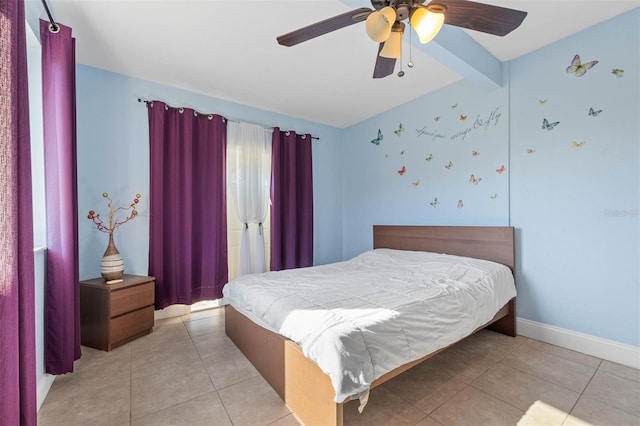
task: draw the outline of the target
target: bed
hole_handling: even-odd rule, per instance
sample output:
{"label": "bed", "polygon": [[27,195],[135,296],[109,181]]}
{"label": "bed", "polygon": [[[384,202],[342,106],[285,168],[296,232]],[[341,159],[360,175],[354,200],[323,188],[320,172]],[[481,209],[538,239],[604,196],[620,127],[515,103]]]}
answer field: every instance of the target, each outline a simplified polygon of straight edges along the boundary
{"label": "bed", "polygon": [[[369,319],[372,309],[355,309],[349,301],[337,316],[343,317],[345,312],[357,317],[347,317],[347,322],[360,321],[362,316],[353,312],[365,311],[365,322],[358,323],[358,336],[351,340],[342,340],[336,345],[345,352],[339,359],[350,364],[362,364],[362,371],[357,374],[341,374],[348,377],[345,384],[336,385],[336,374],[327,368],[327,361],[339,356],[316,351],[309,343],[323,339],[331,332],[320,332],[317,325],[306,330],[298,324],[313,324],[318,315],[333,318],[334,312],[316,308],[287,310],[281,299],[307,299],[307,293],[288,291],[286,286],[270,288],[286,297],[275,297],[268,293],[242,297],[236,294],[242,286],[235,280],[225,290],[225,332],[304,424],[342,425],[343,403],[358,396],[364,407],[368,391],[445,349],[463,338],[484,327],[509,335],[515,336],[515,287],[512,295],[506,290],[496,290],[500,297],[484,296],[477,305],[488,306],[480,312],[450,309],[465,320],[445,321],[434,339],[424,337],[425,345],[414,350],[414,343],[401,350],[388,352],[374,362],[372,352],[382,352],[375,341],[396,340],[394,348],[404,347],[400,342],[412,334],[404,324],[397,326],[405,314],[397,315],[395,308],[376,310],[384,313],[393,312],[390,328],[378,328],[379,318]],[[373,250],[358,256],[352,261],[277,274],[260,275],[249,287],[270,287],[272,279],[282,275],[301,274],[301,287],[324,288],[325,283],[316,286],[312,276],[332,277],[332,272],[341,273],[349,282],[340,283],[348,294],[347,300],[360,298],[359,287],[355,284],[362,265],[386,263],[400,267],[404,262],[404,255],[438,265],[446,259],[441,255],[462,256],[474,259],[453,259],[456,264],[470,265],[470,272],[462,272],[461,276],[473,275],[476,269],[488,268],[498,274],[508,274],[513,287],[514,254],[513,227],[443,227],[421,226],[377,226],[373,226]],[[360,358],[359,339],[372,339],[373,344]],[[248,306],[247,301],[251,299],[262,301],[263,306]],[[438,279],[444,293],[451,293],[444,280]],[[362,298],[367,308],[372,296],[368,294]],[[402,340],[389,330],[401,330]],[[458,298],[476,300],[478,295],[464,296]],[[502,265],[488,265],[481,260],[495,262]],[[256,315],[263,311],[271,313],[263,317]],[[332,345],[324,343],[316,347],[325,348]],[[253,276],[239,281],[255,280]],[[434,329],[425,323],[425,330]],[[405,307],[400,299],[396,305]],[[394,299],[396,294],[392,294],[386,299]],[[436,294],[432,299],[439,300],[440,295]],[[397,280],[391,274],[388,279]],[[295,341],[282,335],[290,335]]]}

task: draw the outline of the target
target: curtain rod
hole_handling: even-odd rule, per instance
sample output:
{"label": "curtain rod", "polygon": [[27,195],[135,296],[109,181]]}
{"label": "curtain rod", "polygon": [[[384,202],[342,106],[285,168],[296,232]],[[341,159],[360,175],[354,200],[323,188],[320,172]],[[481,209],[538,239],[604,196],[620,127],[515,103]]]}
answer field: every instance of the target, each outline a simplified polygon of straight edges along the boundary
{"label": "curtain rod", "polygon": [[[147,105],[153,103],[153,101],[140,98],[137,99],[139,103],[144,103]],[[242,121],[232,120],[226,117],[223,117],[225,120],[233,122],[239,123]],[[317,137],[312,135],[311,138],[313,140],[319,140],[319,137]],[[204,114],[197,111],[196,111],[198,114],[203,115],[212,115],[210,114]],[[266,127],[260,124],[255,124],[262,127]],[[176,109],[180,109],[182,108],[170,107]],[[303,136],[302,134],[296,133],[298,135]],[[252,123],[250,124],[254,124],[256,123]],[[274,128],[269,128],[272,129]]]}
{"label": "curtain rod", "polygon": [[53,17],[49,8],[47,5],[46,0],[41,0],[41,1],[48,16],[50,24],[49,29],[52,33],[58,33],[60,28],[53,18]]}

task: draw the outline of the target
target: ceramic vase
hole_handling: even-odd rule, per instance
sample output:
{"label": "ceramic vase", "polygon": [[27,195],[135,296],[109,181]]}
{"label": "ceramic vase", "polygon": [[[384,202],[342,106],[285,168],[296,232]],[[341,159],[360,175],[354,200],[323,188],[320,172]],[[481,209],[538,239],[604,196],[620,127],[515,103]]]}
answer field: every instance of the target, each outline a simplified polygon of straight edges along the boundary
{"label": "ceramic vase", "polygon": [[101,276],[107,281],[122,279],[124,268],[124,262],[122,257],[114,244],[113,234],[109,233],[109,243],[101,261]]}

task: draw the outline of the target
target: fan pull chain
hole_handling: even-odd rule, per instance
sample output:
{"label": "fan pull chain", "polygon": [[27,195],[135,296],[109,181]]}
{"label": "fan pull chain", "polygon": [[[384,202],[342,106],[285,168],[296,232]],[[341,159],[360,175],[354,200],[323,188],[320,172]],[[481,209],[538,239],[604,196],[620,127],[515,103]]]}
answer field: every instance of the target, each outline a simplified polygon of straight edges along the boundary
{"label": "fan pull chain", "polygon": [[413,68],[414,67],[414,63],[412,61],[412,32],[410,27],[409,31],[410,37],[410,43],[409,60],[408,64],[407,64],[409,68]]}
{"label": "fan pull chain", "polygon": [[405,73],[402,68],[403,57],[402,52],[402,42],[401,40],[400,58],[400,70],[397,75],[399,76],[397,77],[402,77],[406,74]]}

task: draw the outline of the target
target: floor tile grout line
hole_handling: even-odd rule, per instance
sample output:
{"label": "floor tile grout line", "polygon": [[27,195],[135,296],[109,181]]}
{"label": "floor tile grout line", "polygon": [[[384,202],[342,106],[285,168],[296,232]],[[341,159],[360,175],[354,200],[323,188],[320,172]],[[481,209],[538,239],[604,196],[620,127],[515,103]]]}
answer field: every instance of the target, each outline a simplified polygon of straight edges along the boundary
{"label": "floor tile grout line", "polygon": [[478,391],[499,401],[521,412],[526,415],[526,411],[524,411],[518,407],[517,407],[512,404],[489,392],[477,387],[472,384],[469,384],[468,387],[472,387],[473,389]]}
{"label": "floor tile grout line", "polygon": [[[530,375],[547,382],[563,388],[570,391],[581,394],[584,390],[588,384],[580,391],[575,390],[567,387],[567,386],[560,384],[539,376],[535,374],[530,371],[523,369],[517,366],[513,366],[508,364],[504,364],[504,359],[499,362],[503,365],[512,368]],[[591,368],[595,369],[591,376],[596,373],[598,367],[592,367],[569,360],[550,353],[549,352],[541,351],[548,355],[560,359],[578,364],[584,367]]]}
{"label": "floor tile grout line", "polygon": [[[196,397],[167,406],[162,408],[158,410],[139,417],[134,420],[146,417],[177,406],[183,403],[204,396],[202,395],[195,396]],[[131,372],[131,376],[130,407],[130,420],[129,424],[131,425],[133,420],[132,413],[132,398],[133,394],[132,390],[133,386],[133,377]],[[185,327],[181,317],[180,318],[180,323],[184,328],[186,333],[189,338],[188,340],[194,347],[194,349],[198,355],[201,363],[202,361],[197,350],[194,345],[190,335],[187,328]],[[216,394],[215,386],[212,382],[213,389]],[[131,358],[131,371],[132,369],[133,360]],[[162,342],[163,346],[167,344],[167,342]],[[143,376],[139,376],[136,378],[145,377]],[[155,346],[152,347],[155,349]],[[203,366],[204,369],[204,363]]]}
{"label": "floor tile grout line", "polygon": [[[211,377],[207,372],[216,392],[247,381],[251,380],[260,375],[260,374],[256,369],[256,373],[254,376],[248,377],[239,381],[235,383],[231,384],[218,388],[213,381]],[[197,352],[199,357],[204,365],[204,360],[209,359],[214,357],[214,355],[204,358],[202,356],[195,345],[195,342],[193,342],[193,337],[199,337],[211,334],[221,334],[227,336],[223,329],[222,331],[205,334],[202,335],[192,336],[188,332],[189,337]],[[220,309],[218,308],[210,308],[213,309]],[[244,357],[244,354],[240,354]],[[234,343],[234,347],[236,347]]]}
{"label": "floor tile grout line", "polygon": [[[568,414],[562,424],[564,424],[571,415],[576,407],[581,398],[582,398],[585,391],[595,376],[597,372],[602,364],[603,360],[601,359],[598,365],[595,369],[591,377],[587,383],[584,388],[580,393],[574,404],[568,412]],[[610,404],[604,404],[613,408],[617,408],[609,405]]]}
{"label": "floor tile grout line", "polygon": [[[474,383],[482,376],[487,373],[491,369],[496,368],[493,366],[469,384],[468,385],[479,391],[496,399],[522,412],[522,409],[503,399],[501,397],[479,387]],[[530,376],[541,380],[554,385],[559,386],[559,385],[544,380],[525,371],[518,370]],[[570,414],[571,410],[565,413],[565,417],[562,422],[563,423]],[[528,411],[523,411],[524,415],[526,415]],[[579,399],[580,395],[576,399],[576,404]],[[538,418],[534,415],[531,415],[535,418]],[[563,387],[563,389],[568,390],[568,389]],[[543,421],[543,418],[538,420]],[[506,366],[512,368],[514,367]],[[578,392],[572,391],[576,393]]]}
{"label": "floor tile grout line", "polygon": [[[581,397],[581,392],[572,389],[534,374],[530,371],[514,366],[506,364],[500,361],[490,368],[494,368],[498,364],[502,365],[502,366],[516,370],[527,375],[535,378],[549,384],[560,387],[564,390],[579,394]],[[473,380],[475,382],[479,377]],[[585,389],[588,384],[585,385]]]}
{"label": "floor tile grout line", "polygon": [[[208,376],[213,388],[215,393],[221,404],[229,421],[232,425],[234,424],[226,405],[220,395],[218,391],[219,391],[204,364],[204,361],[193,340],[193,337],[187,327],[187,332],[189,336],[189,340],[195,349],[199,359],[202,364],[204,369]],[[184,326],[184,320],[181,316],[182,322]]]}
{"label": "floor tile grout line", "polygon": [[454,392],[451,396],[447,398],[428,413],[413,403],[404,398],[400,395],[390,389],[386,389],[386,391],[394,395],[404,402],[420,411],[425,414],[425,417],[418,422],[418,423],[428,417],[438,409],[449,401],[457,395],[469,385],[469,384],[465,382],[455,378],[455,377],[448,374],[445,375],[449,378],[446,380],[451,380],[451,379],[460,381],[461,383],[465,383],[465,386]]}
{"label": "floor tile grout line", "polygon": [[[232,386],[252,380],[256,377],[260,376],[259,372],[255,375],[251,377],[243,379],[238,382],[222,387],[218,390],[211,377],[207,370],[207,373],[216,393],[231,424],[234,425],[233,419],[231,417],[223,400],[220,396],[219,391],[228,388]],[[194,337],[198,337],[210,334],[226,334],[223,329],[221,332],[215,332],[194,336],[190,334],[187,327],[187,332],[192,343],[198,354],[198,356],[203,364],[204,366],[204,361],[193,340]],[[291,412],[286,415],[280,418],[274,420],[272,423],[293,414],[293,412]],[[212,358],[214,356],[205,358],[206,359]],[[267,426],[270,424],[266,424],[263,426]],[[184,325],[184,320],[181,318]]]}
{"label": "floor tile grout line", "polygon": [[[603,401],[592,398],[588,396],[584,397],[605,405],[606,405],[615,409],[631,415],[636,417],[640,419],[640,416],[630,412],[625,409],[611,405]],[[600,367],[605,360],[601,360],[601,362],[591,378],[585,387],[579,398],[581,398],[591,382],[595,377],[599,370],[600,372]],[[601,371],[602,374],[606,374],[622,379],[628,380],[632,382],[637,383],[635,381],[616,375],[609,373],[605,371]],[[640,388],[640,383],[639,386]]]}
{"label": "floor tile grout line", "polygon": [[[599,362],[596,367],[592,367],[573,361],[571,361],[581,365],[586,367],[595,368],[589,380],[585,385],[583,389],[579,392],[559,384],[538,376],[530,372],[514,366],[503,364],[500,360],[499,362],[504,366],[515,369],[523,373],[543,381],[560,387],[571,392],[578,393],[578,397],[572,406],[568,411],[563,424],[573,411],[581,398],[584,396],[584,393],[600,368],[604,361],[604,360],[598,358]],[[607,406],[635,416],[635,414],[602,401],[594,400]],[[560,357],[549,352],[542,350],[546,354],[568,361],[566,358]],[[512,406],[514,406],[496,396],[491,395],[502,401]],[[473,380],[469,385],[472,385],[479,377]],[[483,390],[476,386],[472,386],[476,389]],[[605,371],[601,371],[604,373],[610,374]],[[495,368],[495,365],[489,368]],[[482,375],[486,374],[487,370]],[[490,393],[483,391],[490,395]],[[613,376],[620,377],[615,375]]]}
{"label": "floor tile grout line", "polygon": [[540,351],[546,354],[554,356],[558,358],[578,364],[586,367],[598,369],[602,363],[603,359],[587,354],[579,352],[573,350],[534,339],[529,339],[529,341],[533,341],[568,351],[580,355],[584,355],[599,361],[598,362],[597,366],[590,365],[586,363],[558,355],[544,348],[545,347],[539,348],[532,347],[529,349]]}

